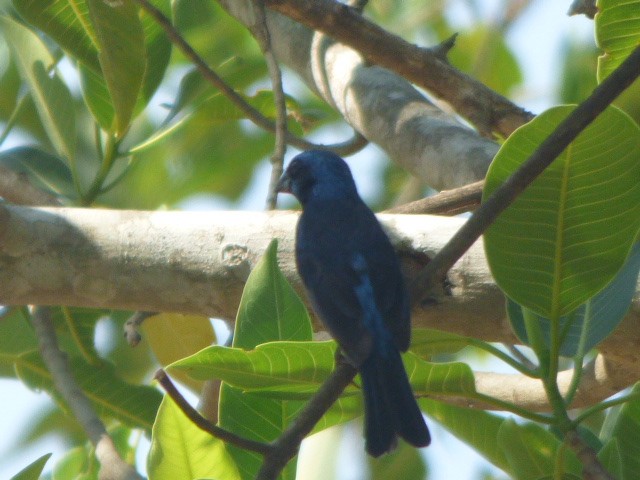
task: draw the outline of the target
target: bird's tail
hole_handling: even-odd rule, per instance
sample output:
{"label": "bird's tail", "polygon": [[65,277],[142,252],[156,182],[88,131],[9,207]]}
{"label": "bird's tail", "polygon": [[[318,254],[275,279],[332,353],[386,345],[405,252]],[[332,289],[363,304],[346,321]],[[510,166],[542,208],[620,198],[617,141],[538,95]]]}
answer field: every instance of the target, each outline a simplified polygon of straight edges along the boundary
{"label": "bird's tail", "polygon": [[384,357],[379,352],[374,352],[360,368],[365,406],[365,427],[366,449],[370,455],[377,457],[393,449],[396,443],[396,433],[410,444],[419,447],[430,445],[430,434],[416,401],[405,371],[400,354],[395,348],[391,348]]}

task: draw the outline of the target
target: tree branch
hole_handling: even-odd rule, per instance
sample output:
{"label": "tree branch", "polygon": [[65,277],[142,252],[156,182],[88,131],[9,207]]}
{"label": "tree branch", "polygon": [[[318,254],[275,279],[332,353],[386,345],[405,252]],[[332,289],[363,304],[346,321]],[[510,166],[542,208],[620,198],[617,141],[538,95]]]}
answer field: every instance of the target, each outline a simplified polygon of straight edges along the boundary
{"label": "tree branch", "polygon": [[[244,98],[230,86],[214,71],[203,60],[172,25],[170,20],[157,8],[147,0],[134,0],[152,17],[165,32],[171,41],[194,65],[207,81],[217,88],[253,122],[259,127],[272,132],[277,132],[276,124],[246,102]],[[358,141],[349,140],[335,145],[328,145],[314,144],[287,132],[285,136],[288,143],[304,150],[316,148],[330,150],[340,155],[345,156],[355,153],[366,144],[357,136]]]}
{"label": "tree branch", "polygon": [[283,89],[281,72],[275,56],[272,50],[270,34],[266,20],[265,6],[262,0],[258,0],[256,7],[256,21],[250,30],[258,42],[265,57],[271,81],[276,110],[275,135],[275,142],[274,151],[270,159],[272,167],[268,190],[268,195],[266,203],[267,209],[274,210],[277,204],[277,184],[283,172],[284,158],[286,152],[287,120],[287,114],[285,94]]}
{"label": "tree branch", "polygon": [[286,465],[297,453],[302,440],[309,434],[324,414],[338,399],[344,390],[351,382],[357,373],[356,369],[345,361],[337,362],[335,369],[310,400],[301,410],[285,431],[272,444],[273,450],[265,458],[260,470],[257,475],[256,480],[275,480]]}
{"label": "tree branch", "polygon": [[196,410],[192,407],[177,389],[169,377],[164,370],[160,369],[155,373],[154,377],[189,420],[202,430],[214,437],[246,450],[262,454],[268,454],[272,449],[271,445],[241,437],[229,431],[219,427],[204,417]]}
{"label": "tree branch", "polygon": [[[335,43],[323,34],[315,32],[277,13],[267,10],[267,18],[273,49],[279,61],[287,66],[305,82],[308,87],[336,109],[354,129],[385,150],[392,160],[436,190],[456,188],[482,179],[498,147],[496,143],[479,135],[431,103],[405,79],[379,66],[372,66],[354,50],[344,45]],[[244,25],[251,24],[254,5],[251,0],[219,0],[220,4]]]}
{"label": "tree branch", "polygon": [[496,219],[555,159],[600,113],[640,75],[640,47],[637,47],[622,64],[594,89],[593,93],[564,119],[556,128],[535,150],[523,164],[499,187],[492,194],[447,244],[429,263],[411,286],[412,299],[418,301],[445,277],[446,273],[464,253]]}
{"label": "tree branch", "polygon": [[[279,264],[288,280],[301,292],[301,285],[295,269],[293,233],[298,214],[289,212],[145,212],[58,208],[35,208],[0,205],[0,305],[60,304],[109,309],[170,311],[234,319],[246,279],[272,238],[279,238]],[[504,298],[493,282],[480,244],[475,244],[450,271],[448,277],[452,285],[449,294],[433,298],[431,308],[413,310],[413,326],[429,327],[495,342],[517,343],[505,315]],[[576,396],[574,406],[589,405],[615,394],[640,379],[640,328],[640,298],[636,298],[626,318],[613,334],[598,347],[602,355],[585,367],[583,383]],[[464,219],[432,216],[379,215],[400,255],[409,282],[423,267],[424,259],[435,255],[462,225]],[[535,410],[545,411],[547,403],[543,388],[538,382],[521,376],[476,373],[476,391]],[[561,390],[570,384],[570,372],[560,374]],[[469,398],[446,398],[446,402],[467,405]]]}
{"label": "tree branch", "polygon": [[515,129],[533,118],[532,114],[519,107],[476,80],[455,69],[427,48],[422,48],[407,42],[401,38],[388,32],[363,17],[357,10],[333,0],[264,0],[267,7],[291,18],[315,30],[321,31],[360,52],[368,62],[387,68],[448,102],[462,116],[471,122],[483,134],[488,136],[494,131],[507,138]]}
{"label": "tree branch", "polygon": [[77,384],[69,366],[65,355],[59,348],[49,309],[45,307],[34,307],[31,313],[32,323],[38,339],[41,356],[51,376],[57,392],[61,395],[84,430],[87,436],[96,449],[96,455],[101,464],[99,479],[104,480],[126,480],[143,479],[132,467],[122,460],[106,430],[88,399]]}

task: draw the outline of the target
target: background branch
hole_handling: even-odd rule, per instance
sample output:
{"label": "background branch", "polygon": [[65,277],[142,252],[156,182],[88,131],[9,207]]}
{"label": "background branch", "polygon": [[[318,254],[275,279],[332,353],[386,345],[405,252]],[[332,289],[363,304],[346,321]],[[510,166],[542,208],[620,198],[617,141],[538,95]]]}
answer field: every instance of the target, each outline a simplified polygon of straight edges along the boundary
{"label": "background branch", "polygon": [[96,449],[96,455],[101,464],[99,479],[104,480],[126,480],[143,479],[132,467],[122,460],[117,451],[103,424],[100,420],[93,407],[76,382],[65,355],[59,348],[49,308],[43,307],[36,307],[31,310],[31,319],[38,339],[41,356],[51,376],[57,392],[60,394]]}
{"label": "background branch", "polygon": [[[498,148],[496,143],[479,135],[430,102],[405,79],[379,66],[372,66],[356,51],[275,12],[268,11],[266,16],[274,51],[279,61],[301,78],[309,88],[337,110],[352,127],[385,151],[393,161],[419,178],[436,190],[451,189],[481,180]],[[250,0],[219,0],[220,4],[244,25],[252,23],[254,3]],[[385,44],[376,44],[375,49],[386,49]]]}
{"label": "background branch", "polygon": [[[217,88],[230,100],[256,125],[268,131],[276,132],[277,125],[244,100],[245,99],[230,86],[212,69],[205,62],[172,25],[170,20],[158,9],[147,0],[135,0],[163,29],[171,41],[193,64],[208,82]],[[285,135],[287,143],[304,150],[317,148],[330,150],[340,155],[345,156],[355,153],[365,145],[358,136],[356,141],[350,140],[333,145],[315,144],[304,139],[297,137],[287,131]]]}
{"label": "background branch", "polygon": [[486,135],[496,132],[505,137],[509,136],[515,129],[533,118],[532,115],[478,81],[455,69],[427,48],[418,47],[391,33],[364,18],[357,10],[334,0],[265,0],[267,7],[285,15],[315,30],[321,31],[360,52],[368,62],[387,68],[451,104],[456,112],[468,120],[482,133]]}

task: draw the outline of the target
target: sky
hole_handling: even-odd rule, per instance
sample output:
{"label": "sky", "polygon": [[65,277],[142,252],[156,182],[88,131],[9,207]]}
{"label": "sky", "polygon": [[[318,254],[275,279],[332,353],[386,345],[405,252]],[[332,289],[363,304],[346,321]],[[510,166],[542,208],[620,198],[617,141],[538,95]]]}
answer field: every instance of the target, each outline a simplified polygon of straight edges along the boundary
{"label": "sky", "polygon": [[[554,81],[560,68],[559,52],[563,41],[568,37],[593,39],[593,23],[583,17],[566,17],[571,0],[534,0],[531,7],[511,30],[508,41],[522,66],[527,87],[514,98],[515,102],[536,114],[553,105],[555,90]],[[15,443],[16,433],[24,431],[33,417],[33,413],[48,404],[48,398],[45,394],[32,392],[17,381],[0,379],[0,396],[3,406],[0,410],[0,423],[4,434],[0,436],[0,478],[9,478],[44,453],[54,452],[53,464],[65,451],[52,439],[47,439],[27,449],[7,455],[7,450]],[[430,479],[441,480],[453,478],[470,479],[480,460],[474,451],[457,441],[428,419],[433,435],[433,442],[426,452],[432,467]],[[182,208],[199,209],[212,209],[231,208],[249,210],[263,210],[267,189],[269,166],[265,161],[256,171],[252,183],[241,200],[236,204],[231,204],[223,200],[198,197],[184,203]],[[363,198],[371,200],[377,195],[378,176],[384,165],[382,152],[372,145],[348,160]],[[493,18],[504,3],[498,0],[481,0],[482,11],[488,19]],[[327,142],[345,138],[345,132],[325,130],[315,134],[315,140]],[[362,474],[358,469],[343,468],[339,480],[360,480]],[[465,10],[461,7],[452,11],[452,20],[459,24],[461,31],[465,25]],[[484,366],[488,369],[501,368],[501,363]],[[158,99],[159,104],[168,99]],[[372,157],[375,161],[372,169]]]}

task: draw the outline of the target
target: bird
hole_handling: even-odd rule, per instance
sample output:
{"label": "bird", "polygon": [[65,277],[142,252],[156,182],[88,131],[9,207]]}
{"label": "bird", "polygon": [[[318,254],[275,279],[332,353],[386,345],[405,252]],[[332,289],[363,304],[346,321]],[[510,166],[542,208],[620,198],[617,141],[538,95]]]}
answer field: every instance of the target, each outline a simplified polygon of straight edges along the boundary
{"label": "bird", "polygon": [[276,187],[277,192],[293,194],[303,208],[297,224],[295,250],[296,266],[313,309],[338,344],[343,355],[359,372],[364,400],[365,419],[364,426],[365,448],[369,455],[376,457],[395,449],[398,435],[414,447],[427,447],[431,440],[429,430],[417,403],[402,362],[401,353],[408,349],[410,341],[410,301],[401,271],[399,260],[391,243],[374,214],[360,197],[348,165],[341,157],[329,151],[309,150],[296,155],[285,170]]}

